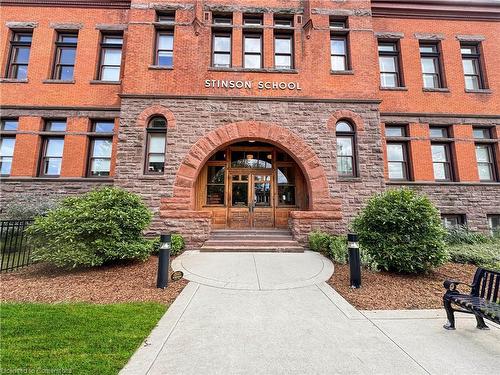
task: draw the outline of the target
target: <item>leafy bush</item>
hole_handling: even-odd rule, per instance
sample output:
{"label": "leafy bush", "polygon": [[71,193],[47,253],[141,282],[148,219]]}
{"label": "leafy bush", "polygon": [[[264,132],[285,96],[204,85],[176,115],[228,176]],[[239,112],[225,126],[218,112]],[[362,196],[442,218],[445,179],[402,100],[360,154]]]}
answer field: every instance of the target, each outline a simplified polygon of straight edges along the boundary
{"label": "leafy bush", "polygon": [[447,228],[447,233],[445,238],[445,242],[450,245],[459,244],[474,244],[485,243],[490,241],[490,237],[482,233],[478,232],[471,231],[465,226],[456,226],[458,227]]}
{"label": "leafy bush", "polygon": [[419,195],[408,189],[398,189],[376,195],[369,200],[367,205],[354,220],[353,229],[357,232],[361,244],[379,267],[386,270],[404,273],[418,273],[427,271],[444,263],[448,256],[444,243],[445,229],[442,227],[439,212],[427,197]]}
{"label": "leafy bush", "polygon": [[311,250],[319,252],[326,253],[329,251],[330,237],[328,234],[320,231],[314,230],[316,231],[311,232],[308,237],[309,241],[309,246]]}
{"label": "leafy bush", "polygon": [[[185,247],[185,243],[184,239],[181,235],[177,234],[172,234],[171,237],[171,246],[170,255],[172,256],[176,256],[182,253],[182,251]],[[154,240],[154,253],[158,253],[160,245],[160,237],[156,237]]]}
{"label": "leafy bush", "polygon": [[448,250],[450,254],[451,261],[458,263],[467,263],[486,268],[500,271],[500,239],[496,239],[488,243],[476,244],[461,244],[449,246]]}
{"label": "leafy bush", "polygon": [[61,267],[96,266],[118,260],[133,259],[146,260],[153,249],[153,241],[142,238],[142,231],[149,225],[152,215],[139,196],[114,187],[105,187],[79,196],[65,198],[58,207],[50,211],[44,216],[36,218],[34,224],[28,228],[27,232],[31,241],[34,245],[33,257],[34,261],[45,261]]}
{"label": "leafy bush", "polygon": [[[348,258],[347,238],[344,236],[332,235],[319,231],[314,231],[309,234],[309,241],[311,250],[322,252],[330,258],[334,262],[340,264],[347,264]],[[374,259],[367,253],[365,249],[360,248],[360,257],[362,266],[373,271],[378,271],[378,265]]]}
{"label": "leafy bush", "polygon": [[38,216],[42,216],[52,209],[56,207],[57,203],[55,198],[51,197],[45,197],[41,198],[40,195],[28,193],[17,196],[16,201],[9,202],[5,204],[2,210],[2,219],[19,220],[31,220]]}

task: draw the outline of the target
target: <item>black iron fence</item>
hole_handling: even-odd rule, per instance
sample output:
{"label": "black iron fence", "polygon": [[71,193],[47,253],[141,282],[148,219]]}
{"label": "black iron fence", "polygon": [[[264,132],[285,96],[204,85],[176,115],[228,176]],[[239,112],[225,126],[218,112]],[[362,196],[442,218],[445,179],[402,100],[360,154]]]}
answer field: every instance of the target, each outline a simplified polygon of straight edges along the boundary
{"label": "black iron fence", "polygon": [[25,230],[29,225],[33,223],[33,220],[0,220],[0,236],[1,264],[0,271],[7,271],[16,269],[21,267],[26,266],[30,263],[31,247],[27,240]]}

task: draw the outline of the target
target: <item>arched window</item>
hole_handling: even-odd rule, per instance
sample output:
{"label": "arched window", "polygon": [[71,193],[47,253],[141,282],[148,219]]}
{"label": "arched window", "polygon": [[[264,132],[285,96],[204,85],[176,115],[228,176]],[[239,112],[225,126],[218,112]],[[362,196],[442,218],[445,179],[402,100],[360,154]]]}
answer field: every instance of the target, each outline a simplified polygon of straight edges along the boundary
{"label": "arched window", "polygon": [[356,167],[355,148],[355,130],[352,124],[346,121],[342,120],[336,123],[337,154],[337,171],[339,176],[348,177],[353,177],[357,175]]}
{"label": "arched window", "polygon": [[166,142],[167,122],[165,118],[160,116],[155,116],[149,121],[147,129],[146,157],[145,164],[145,174],[163,174],[165,161]]}

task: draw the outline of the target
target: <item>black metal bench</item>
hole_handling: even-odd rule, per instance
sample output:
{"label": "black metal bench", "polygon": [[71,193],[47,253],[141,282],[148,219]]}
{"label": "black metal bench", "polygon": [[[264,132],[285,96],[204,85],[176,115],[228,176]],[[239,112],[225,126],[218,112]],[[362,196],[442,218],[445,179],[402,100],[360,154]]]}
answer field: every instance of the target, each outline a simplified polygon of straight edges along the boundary
{"label": "black metal bench", "polygon": [[[451,280],[446,280],[443,285],[447,290],[443,297],[444,308],[446,310],[448,321],[444,326],[445,329],[454,330],[455,326],[454,312],[460,312],[474,314],[477,321],[477,329],[489,329],[484,320],[485,318],[500,325],[500,301],[499,294],[500,272],[489,270],[482,268],[478,268],[475,273],[473,281],[471,285],[462,282]],[[456,289],[459,284],[468,285],[471,289],[470,294],[462,294]],[[453,309],[452,304],[461,307],[458,309]]]}

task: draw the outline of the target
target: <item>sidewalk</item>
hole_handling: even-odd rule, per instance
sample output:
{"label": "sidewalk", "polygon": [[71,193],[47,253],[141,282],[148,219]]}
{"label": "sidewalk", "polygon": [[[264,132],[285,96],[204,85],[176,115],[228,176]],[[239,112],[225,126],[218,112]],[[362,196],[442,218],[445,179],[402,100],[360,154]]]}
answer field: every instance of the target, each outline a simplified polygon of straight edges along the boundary
{"label": "sidewalk", "polygon": [[500,329],[490,324],[491,331],[475,330],[475,320],[468,317],[457,317],[457,331],[447,331],[441,328],[446,318],[441,310],[395,311],[357,311],[324,282],[331,274],[333,268],[330,262],[316,253],[292,254],[235,253],[227,254],[187,252],[175,261],[172,267],[184,270],[186,278],[192,280],[161,320],[144,345],[134,355],[120,374],[397,374],[495,373],[500,359]]}

